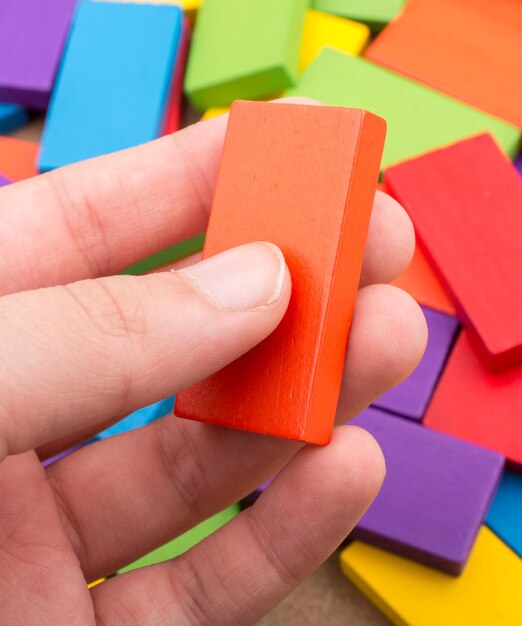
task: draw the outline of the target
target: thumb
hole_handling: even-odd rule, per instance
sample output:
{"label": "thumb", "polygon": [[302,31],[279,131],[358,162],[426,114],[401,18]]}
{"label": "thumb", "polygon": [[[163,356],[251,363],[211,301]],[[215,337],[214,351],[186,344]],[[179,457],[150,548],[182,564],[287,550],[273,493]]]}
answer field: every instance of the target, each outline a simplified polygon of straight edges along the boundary
{"label": "thumb", "polygon": [[291,290],[290,277],[282,253],[271,243],[252,243],[232,249],[177,272],[166,272],[138,277],[118,276],[10,295],[0,299],[0,317],[3,321],[0,331],[0,377],[3,389],[0,399],[0,457],[33,448],[161,399],[208,376],[248,351],[273,331],[286,312]]}

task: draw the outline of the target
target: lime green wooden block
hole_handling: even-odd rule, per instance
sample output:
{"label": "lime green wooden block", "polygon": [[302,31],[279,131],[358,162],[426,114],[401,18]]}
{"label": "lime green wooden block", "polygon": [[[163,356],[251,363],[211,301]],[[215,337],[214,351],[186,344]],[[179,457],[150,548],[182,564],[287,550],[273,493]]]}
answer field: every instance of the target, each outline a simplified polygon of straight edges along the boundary
{"label": "lime green wooden block", "polygon": [[172,263],[202,250],[204,241],[206,235],[202,234],[181,242],[175,245],[148,257],[132,265],[119,273],[126,275],[138,275],[146,273],[169,263]]}
{"label": "lime green wooden block", "polygon": [[313,0],[312,4],[313,8],[365,23],[374,31],[379,31],[397,15],[405,4],[405,0]]}
{"label": "lime green wooden block", "polygon": [[298,65],[305,14],[310,0],[205,0],[200,10],[194,33],[188,61],[184,90],[191,102],[200,109],[228,106],[234,99],[257,99],[278,92],[295,84],[298,76]]}
{"label": "lime green wooden block", "polygon": [[438,92],[361,58],[350,56],[332,49],[325,49],[303,74],[299,84],[287,94],[316,98],[327,105],[344,106],[369,110],[384,118],[388,124],[386,144],[382,162],[383,168],[469,136],[489,131],[496,139],[501,148],[511,157],[516,154],[521,132],[509,124]]}
{"label": "lime green wooden block", "polygon": [[153,565],[179,556],[213,533],[226,523],[240,513],[240,506],[236,504],[215,515],[187,532],[159,548],[121,569],[116,573],[121,574],[143,567]]}

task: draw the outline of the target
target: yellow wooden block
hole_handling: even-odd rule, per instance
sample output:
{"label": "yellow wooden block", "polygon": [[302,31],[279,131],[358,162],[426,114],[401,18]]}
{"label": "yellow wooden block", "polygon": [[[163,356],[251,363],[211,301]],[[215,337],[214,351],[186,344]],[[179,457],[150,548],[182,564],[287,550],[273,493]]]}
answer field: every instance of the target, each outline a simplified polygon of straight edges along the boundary
{"label": "yellow wooden block", "polygon": [[100,578],[88,584],[88,588],[90,589],[100,584],[106,580],[106,578]]}
{"label": "yellow wooden block", "polygon": [[486,527],[482,527],[464,573],[458,579],[357,541],[348,546],[341,554],[340,560],[343,573],[395,624],[402,626],[516,626],[522,624],[522,604],[520,597],[522,586],[522,560]]}
{"label": "yellow wooden block", "polygon": [[370,29],[364,24],[326,13],[314,10],[309,10],[306,15],[301,47],[301,53],[299,67],[301,73],[316,58],[321,50],[327,46],[332,47],[354,56],[361,54],[368,43],[370,36]]}
{"label": "yellow wooden block", "polygon": [[214,108],[211,108],[206,110],[201,118],[201,121],[207,120],[220,115],[225,114],[230,112],[230,107],[218,107]]}

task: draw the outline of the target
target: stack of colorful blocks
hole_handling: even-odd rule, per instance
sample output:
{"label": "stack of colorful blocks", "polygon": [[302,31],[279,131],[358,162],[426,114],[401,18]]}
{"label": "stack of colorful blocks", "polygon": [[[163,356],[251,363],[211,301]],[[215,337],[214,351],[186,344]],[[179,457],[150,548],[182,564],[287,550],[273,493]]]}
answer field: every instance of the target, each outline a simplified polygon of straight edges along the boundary
{"label": "stack of colorful blocks", "polygon": [[[383,395],[352,422],[372,433],[384,450],[388,471],[381,493],[357,526],[341,554],[341,570],[393,623],[410,626],[449,624],[521,624],[522,540],[522,158],[519,154],[522,124],[522,66],[519,62],[522,30],[521,0],[183,0],[117,1],[87,0],[2,0],[0,7],[0,132],[4,135],[26,124],[36,111],[47,111],[41,145],[0,135],[0,186],[66,165],[137,145],[181,128],[183,94],[205,119],[227,112],[234,100],[268,100],[281,95],[306,96],[332,106],[365,109],[387,120],[388,128],[381,173],[385,189],[405,207],[415,227],[418,245],[410,268],[393,283],[409,292],[422,306],[430,332],[424,359],[408,380]],[[234,507],[122,571],[175,556],[231,518],[239,509]],[[202,249],[203,234],[129,267],[125,273],[141,274]],[[100,439],[143,426],[172,412],[171,399],[137,412],[93,439]],[[323,176],[342,177],[344,153],[325,155]],[[288,219],[298,222],[307,190]],[[284,208],[273,202],[271,216],[285,221]],[[328,263],[326,248],[315,263]],[[257,143],[271,132],[258,130]],[[289,436],[282,426],[272,434]],[[180,410],[190,402],[185,395]]]}

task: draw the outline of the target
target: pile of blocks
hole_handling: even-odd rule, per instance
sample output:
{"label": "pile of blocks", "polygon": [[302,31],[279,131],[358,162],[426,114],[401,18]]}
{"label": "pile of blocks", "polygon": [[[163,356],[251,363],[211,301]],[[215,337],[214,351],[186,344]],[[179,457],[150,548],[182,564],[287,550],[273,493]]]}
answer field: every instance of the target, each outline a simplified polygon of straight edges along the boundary
{"label": "pile of blocks", "polygon": [[[388,470],[382,491],[354,531],[340,557],[342,572],[395,623],[408,626],[450,624],[522,624],[522,529],[522,160],[519,156],[522,125],[522,3],[517,0],[165,0],[133,2],[84,0],[1,0],[0,11],[0,186],[79,161],[131,147],[180,129],[184,114],[183,95],[205,120],[228,111],[234,100],[269,100],[282,95],[305,96],[333,106],[365,109],[387,120],[388,129],[381,170],[383,188],[404,206],[415,226],[417,246],[411,266],[393,283],[410,293],[423,307],[429,330],[428,346],[422,362],[408,380],[383,395],[352,422],[372,433],[383,449]],[[177,555],[239,512],[234,507],[129,567],[137,567]],[[203,234],[129,267],[124,273],[140,274],[202,249]],[[173,411],[171,398],[134,414],[94,439],[140,427]],[[40,146],[4,135],[27,124],[36,111],[47,112]],[[326,153],[323,160],[336,172],[343,165]]]}

